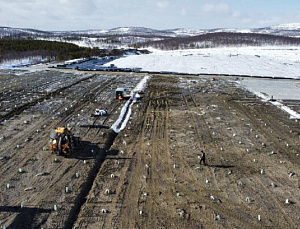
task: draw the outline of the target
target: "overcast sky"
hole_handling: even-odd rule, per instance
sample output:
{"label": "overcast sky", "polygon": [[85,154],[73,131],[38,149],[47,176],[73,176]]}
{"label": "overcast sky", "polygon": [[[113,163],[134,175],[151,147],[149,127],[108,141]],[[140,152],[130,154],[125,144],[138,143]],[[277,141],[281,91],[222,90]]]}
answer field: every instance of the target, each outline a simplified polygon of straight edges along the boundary
{"label": "overcast sky", "polygon": [[300,23],[300,0],[0,0],[0,26],[5,26],[21,28],[30,28],[51,31],[82,30],[89,29],[105,29],[128,26],[145,27],[156,29],[186,28],[195,29],[228,28],[251,28],[264,27],[272,25],[291,23]]}

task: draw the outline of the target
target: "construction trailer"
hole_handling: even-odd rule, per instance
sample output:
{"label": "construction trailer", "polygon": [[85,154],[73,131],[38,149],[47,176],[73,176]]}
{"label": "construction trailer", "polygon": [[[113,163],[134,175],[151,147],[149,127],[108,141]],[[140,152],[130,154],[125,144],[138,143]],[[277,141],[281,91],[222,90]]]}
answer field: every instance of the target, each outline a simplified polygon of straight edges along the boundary
{"label": "construction trailer", "polygon": [[117,99],[121,100],[124,99],[130,98],[130,94],[128,92],[126,88],[117,88],[115,92],[116,98]]}

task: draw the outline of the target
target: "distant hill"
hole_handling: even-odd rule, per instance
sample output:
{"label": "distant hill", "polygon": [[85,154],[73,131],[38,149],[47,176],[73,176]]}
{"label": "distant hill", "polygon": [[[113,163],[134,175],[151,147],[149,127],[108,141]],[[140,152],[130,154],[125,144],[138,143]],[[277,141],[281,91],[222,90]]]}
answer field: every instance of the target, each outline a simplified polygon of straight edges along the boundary
{"label": "distant hill", "polygon": [[300,38],[300,23],[294,23],[290,24],[284,24],[273,26],[268,27],[264,28],[252,29],[251,32],[255,33],[259,33],[276,35]]}
{"label": "distant hill", "polygon": [[[289,38],[300,38],[300,23],[296,23],[292,24],[284,24],[262,28],[246,29],[228,29],[224,28],[208,29],[186,29],[182,28],[162,30],[139,27],[123,27],[104,30],[91,30],[69,31],[45,31],[30,29],[4,27],[0,27],[0,38],[19,39],[43,40],[63,42],[73,43],[81,47],[108,49],[135,47],[146,47],[155,44],[155,47],[159,47],[159,43],[164,44],[172,42],[176,43],[180,42],[183,45],[177,45],[177,48],[198,47],[203,47],[194,40],[199,40],[202,42],[206,42],[202,39],[209,39],[209,42],[213,42],[216,40],[211,37],[220,37],[220,33],[224,36],[229,36],[227,39],[223,38],[222,45],[226,45],[226,41],[230,45],[232,40],[235,40],[235,45],[239,46],[238,42],[241,41],[241,45],[262,45],[266,44],[281,45],[298,45],[298,41]],[[257,37],[254,39],[265,39],[262,41],[251,42],[249,41],[245,41],[246,36],[250,39]],[[277,35],[268,37],[268,43],[265,42],[266,37],[258,36],[258,34],[269,35]],[[211,45],[205,45],[205,47],[215,47],[216,43]],[[243,38],[238,34],[248,34]],[[189,43],[192,39],[193,43]]]}
{"label": "distant hill", "polygon": [[190,49],[208,48],[225,47],[234,47],[257,46],[300,46],[300,38],[280,36],[276,35],[253,33],[244,33],[222,32],[217,32],[215,33],[208,33],[201,35],[189,37],[182,38],[178,37],[155,41],[144,42],[139,44],[136,44],[136,48],[143,48],[152,47],[158,49],[167,50]]}
{"label": "distant hill", "polygon": [[226,28],[206,29],[189,29],[181,28],[162,30],[140,27],[123,27],[115,28],[104,30],[89,30],[67,31],[44,31],[32,29],[17,28],[5,27],[0,27],[0,37],[7,36],[64,36],[71,35],[100,36],[123,35],[145,36],[168,37],[188,36],[192,36],[201,35],[206,33],[223,32],[246,33],[259,33],[277,35],[295,37],[300,37],[300,23],[293,23],[291,24],[284,24],[266,27],[262,28],[244,29],[230,29]]}

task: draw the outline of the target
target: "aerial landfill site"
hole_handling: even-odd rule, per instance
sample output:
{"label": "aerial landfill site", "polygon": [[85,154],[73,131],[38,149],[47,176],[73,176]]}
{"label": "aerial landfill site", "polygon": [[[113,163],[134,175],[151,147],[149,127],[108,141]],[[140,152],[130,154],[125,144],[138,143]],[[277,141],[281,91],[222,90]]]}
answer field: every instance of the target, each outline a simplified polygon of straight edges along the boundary
{"label": "aerial landfill site", "polygon": [[[172,75],[125,72],[89,72],[61,69],[49,69],[42,71],[0,70],[0,228],[68,228],[81,229],[112,228],[300,228],[300,120],[274,105],[274,99],[264,100],[239,85],[239,78],[230,76]],[[295,100],[282,100],[282,104],[299,113],[300,103]],[[200,164],[201,150],[206,153],[206,165]]]}

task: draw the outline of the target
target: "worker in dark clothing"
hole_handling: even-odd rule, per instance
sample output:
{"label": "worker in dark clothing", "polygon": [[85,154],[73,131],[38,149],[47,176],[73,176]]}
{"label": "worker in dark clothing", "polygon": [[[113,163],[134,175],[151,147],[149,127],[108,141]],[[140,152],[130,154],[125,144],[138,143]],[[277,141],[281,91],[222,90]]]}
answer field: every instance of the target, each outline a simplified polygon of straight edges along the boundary
{"label": "worker in dark clothing", "polygon": [[205,153],[202,149],[201,153],[202,153],[200,161],[200,166],[202,162],[203,162],[206,167],[205,154]]}

